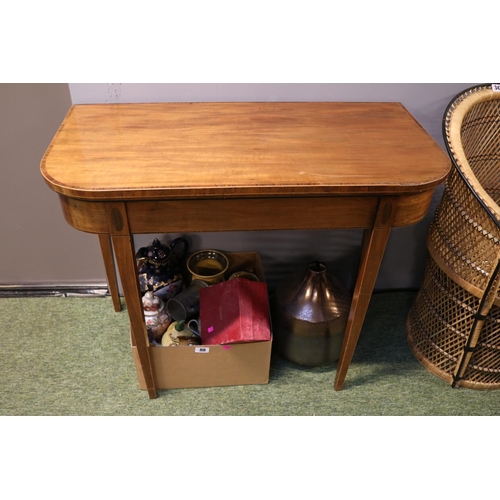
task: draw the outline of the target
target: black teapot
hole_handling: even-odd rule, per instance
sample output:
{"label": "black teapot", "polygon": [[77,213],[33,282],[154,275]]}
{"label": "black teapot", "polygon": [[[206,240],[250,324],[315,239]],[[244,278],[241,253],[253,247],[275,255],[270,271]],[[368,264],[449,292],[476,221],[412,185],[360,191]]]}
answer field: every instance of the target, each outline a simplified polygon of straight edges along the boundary
{"label": "black teapot", "polygon": [[188,252],[189,244],[185,238],[179,237],[172,241],[170,246],[161,243],[159,239],[155,238],[151,246],[140,248],[136,253],[140,288],[143,293],[150,291],[162,299],[167,300],[171,298],[181,291],[183,282],[182,272],[180,266],[182,260]]}

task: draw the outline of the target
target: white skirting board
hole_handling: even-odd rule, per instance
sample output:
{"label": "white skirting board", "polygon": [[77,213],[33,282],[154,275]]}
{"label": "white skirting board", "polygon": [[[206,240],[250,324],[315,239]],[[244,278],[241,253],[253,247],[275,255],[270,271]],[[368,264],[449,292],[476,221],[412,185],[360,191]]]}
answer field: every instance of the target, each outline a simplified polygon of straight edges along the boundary
{"label": "white skirting board", "polygon": [[54,284],[36,284],[32,285],[0,285],[0,298],[15,297],[46,297],[50,296],[59,297],[104,297],[109,295],[109,290],[107,284]]}

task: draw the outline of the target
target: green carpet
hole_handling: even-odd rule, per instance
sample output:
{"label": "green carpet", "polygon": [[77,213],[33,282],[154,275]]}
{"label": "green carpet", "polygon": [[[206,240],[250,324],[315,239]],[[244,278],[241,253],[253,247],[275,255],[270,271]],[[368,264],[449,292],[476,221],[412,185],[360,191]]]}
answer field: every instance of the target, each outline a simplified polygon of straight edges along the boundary
{"label": "green carpet", "polygon": [[380,292],[373,296],[362,333],[342,391],[336,392],[332,388],[336,367],[320,368],[302,368],[273,355],[268,385],[192,389],[160,390],[156,400],[150,400],[146,392],[139,389],[129,344],[128,317],[126,311],[114,313],[110,298],[0,298],[1,350],[0,414],[4,416],[111,415],[246,416],[403,416],[446,415],[459,416],[500,415],[500,391],[477,391],[463,388],[453,389],[445,382],[431,374],[415,359],[406,342],[404,323],[415,292]]}

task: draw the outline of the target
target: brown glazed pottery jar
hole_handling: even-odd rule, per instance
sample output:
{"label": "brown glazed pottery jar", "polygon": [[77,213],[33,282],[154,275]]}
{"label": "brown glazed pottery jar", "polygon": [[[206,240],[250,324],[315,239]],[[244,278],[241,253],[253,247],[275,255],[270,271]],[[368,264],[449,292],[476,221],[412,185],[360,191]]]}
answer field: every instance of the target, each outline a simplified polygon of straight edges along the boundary
{"label": "brown glazed pottery jar", "polygon": [[306,366],[318,366],[332,364],[338,360],[349,313],[351,297],[347,289],[336,279],[327,273],[326,264],[314,260],[305,269],[291,275],[279,284],[273,297],[271,307],[271,314],[273,326],[273,347],[277,353],[287,360]]}

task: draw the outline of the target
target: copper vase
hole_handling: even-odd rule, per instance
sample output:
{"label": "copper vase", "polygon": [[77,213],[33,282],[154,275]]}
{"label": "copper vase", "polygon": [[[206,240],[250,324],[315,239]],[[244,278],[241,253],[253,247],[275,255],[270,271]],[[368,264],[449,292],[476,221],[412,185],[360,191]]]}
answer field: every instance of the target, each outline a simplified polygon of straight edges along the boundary
{"label": "copper vase", "polygon": [[288,360],[304,366],[318,366],[332,364],[339,359],[344,333],[349,313],[351,297],[347,289],[335,278],[329,274],[324,263],[317,261],[312,261],[305,270],[292,274],[279,284],[273,297],[271,313],[273,326],[273,347],[278,354]]}

